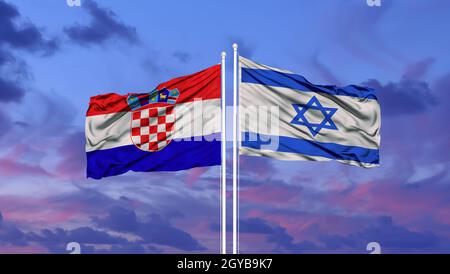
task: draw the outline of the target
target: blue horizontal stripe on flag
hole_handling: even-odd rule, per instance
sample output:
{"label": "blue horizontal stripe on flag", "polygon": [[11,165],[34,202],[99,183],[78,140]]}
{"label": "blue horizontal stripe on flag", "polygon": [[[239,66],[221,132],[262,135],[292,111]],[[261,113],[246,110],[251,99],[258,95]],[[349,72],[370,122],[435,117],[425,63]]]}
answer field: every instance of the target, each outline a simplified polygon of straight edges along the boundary
{"label": "blue horizontal stripe on flag", "polygon": [[157,171],[175,171],[188,169],[196,167],[220,165],[221,161],[221,148],[220,141],[217,137],[214,141],[211,136],[203,137],[201,141],[188,140],[183,140],[173,141],[160,151],[154,152],[150,152],[142,151],[134,145],[123,146],[104,150],[98,150],[87,152],[87,177],[98,179],[104,177],[122,174],[128,171],[144,172]]}
{"label": "blue horizontal stripe on flag", "polygon": [[[247,132],[242,133],[243,140],[241,146],[260,150],[262,145],[267,145],[278,137],[279,147],[275,150],[278,152],[283,152],[300,154],[312,156],[319,156],[335,160],[348,160],[371,164],[379,164],[379,149],[371,149],[354,146],[349,146],[332,143],[319,142],[310,140],[281,136],[273,136]],[[250,139],[250,135],[252,135],[252,139]]]}
{"label": "blue horizontal stripe on flag", "polygon": [[247,68],[242,68],[241,82],[249,83],[294,89],[306,92],[315,92],[326,93],[332,95],[338,95],[354,97],[366,99],[377,99],[374,89],[355,85],[351,85],[343,87],[320,85],[315,85],[311,83],[302,76],[300,75],[276,71],[274,70],[257,69]]}

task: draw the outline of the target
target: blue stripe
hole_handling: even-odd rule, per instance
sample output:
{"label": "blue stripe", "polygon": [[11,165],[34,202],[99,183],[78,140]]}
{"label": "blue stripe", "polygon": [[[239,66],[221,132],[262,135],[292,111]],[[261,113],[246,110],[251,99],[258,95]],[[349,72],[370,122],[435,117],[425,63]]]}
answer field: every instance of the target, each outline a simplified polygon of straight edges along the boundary
{"label": "blue stripe", "polygon": [[173,141],[163,149],[157,152],[147,152],[139,149],[133,145],[117,147],[116,148],[87,152],[87,176],[95,179],[122,174],[128,171],[144,172],[155,171],[175,171],[188,169],[196,167],[220,165],[221,161],[221,150],[220,141],[216,138],[213,142],[211,135],[199,141]]}
{"label": "blue stripe", "polygon": [[[282,136],[272,136],[246,132],[242,135],[243,137],[242,146],[255,149],[261,149],[261,146],[270,144],[271,140],[278,138],[279,145],[276,151],[279,152],[283,152],[300,154],[312,156],[319,156],[335,160],[350,160],[363,163],[372,164],[379,164],[379,149],[371,149],[353,146],[348,146],[332,143],[327,143]],[[253,135],[251,141],[250,140],[250,135]]]}
{"label": "blue stripe", "polygon": [[377,99],[374,89],[353,85],[343,87],[320,85],[315,85],[309,82],[307,79],[300,75],[287,73],[271,70],[260,69],[242,68],[242,72],[241,81],[247,83],[259,84],[269,86],[281,87],[293,89],[306,92],[315,92],[324,93],[332,95],[337,95],[354,97],[366,99]]}

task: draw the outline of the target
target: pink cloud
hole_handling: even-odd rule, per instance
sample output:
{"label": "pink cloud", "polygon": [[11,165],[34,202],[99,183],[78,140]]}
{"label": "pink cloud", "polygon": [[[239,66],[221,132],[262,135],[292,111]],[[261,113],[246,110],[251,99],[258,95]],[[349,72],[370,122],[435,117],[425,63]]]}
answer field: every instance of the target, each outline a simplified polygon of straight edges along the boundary
{"label": "pink cloud", "polygon": [[45,248],[40,246],[39,246],[0,246],[0,254],[46,254],[50,252]]}
{"label": "pink cloud", "polygon": [[32,176],[36,175],[46,177],[48,177],[52,175],[40,166],[38,165],[33,165],[25,163],[17,162],[11,159],[6,158],[2,158],[1,160],[0,158],[0,174],[4,175],[5,176],[20,176],[25,175]]}
{"label": "pink cloud", "polygon": [[208,171],[208,167],[197,167],[199,168],[194,168],[187,171],[186,185],[189,187],[193,187],[193,186],[199,179],[204,173]]}
{"label": "pink cloud", "polygon": [[79,220],[84,217],[85,219],[89,218],[81,210],[87,206],[80,203],[73,203],[61,205],[58,205],[48,199],[37,199],[12,196],[0,196],[0,209],[3,216],[8,220],[17,223],[29,225],[36,225],[47,226],[58,225],[66,223],[76,219]]}
{"label": "pink cloud", "polygon": [[246,202],[266,204],[271,204],[269,203],[278,204],[290,204],[294,200],[300,196],[301,192],[301,188],[296,187],[292,186],[282,185],[278,186],[274,185],[262,185],[254,187],[249,187],[240,191],[239,197],[242,202]]}

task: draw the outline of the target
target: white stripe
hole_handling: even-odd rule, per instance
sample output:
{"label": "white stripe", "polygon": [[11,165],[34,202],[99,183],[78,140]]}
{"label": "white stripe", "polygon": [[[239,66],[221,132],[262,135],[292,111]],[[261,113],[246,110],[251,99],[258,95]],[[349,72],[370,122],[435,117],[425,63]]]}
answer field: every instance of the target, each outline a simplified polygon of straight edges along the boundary
{"label": "white stripe", "polygon": [[[220,107],[221,99],[211,99],[209,100],[197,101],[176,105],[174,109],[176,119],[173,139],[182,139],[200,136],[204,136],[220,132],[220,118],[221,111]],[[86,119],[85,131],[86,137],[86,152],[103,149],[108,149],[121,146],[132,145],[132,143],[130,131],[132,112],[121,112],[101,115],[89,116]]]}
{"label": "white stripe", "polygon": [[[280,160],[286,160],[293,161],[297,160],[308,161],[332,161],[333,159],[317,156],[313,156],[295,153],[285,152],[281,152],[270,150],[262,150],[245,147],[240,147],[240,155],[257,156],[263,156],[272,158]],[[378,167],[380,164],[374,164],[359,162],[351,160],[334,160],[338,162],[352,165],[367,168],[371,168]]]}
{"label": "white stripe", "polygon": [[[250,131],[270,135],[277,135],[273,128],[262,126],[258,123],[257,106],[279,106],[279,135],[284,136],[337,144],[375,149],[379,149],[380,139],[380,134],[379,130],[381,121],[379,103],[375,100],[358,98],[346,96],[335,96],[323,93],[305,92],[287,88],[268,86],[258,84],[244,83],[240,83],[241,127],[241,132]],[[314,95],[324,107],[338,108],[337,112],[332,116],[332,120],[336,125],[339,130],[323,129],[314,137],[306,126],[292,124],[291,122],[297,113],[291,104],[306,104]],[[309,111],[306,115],[307,119],[313,121],[320,123],[323,119],[323,114],[318,111]],[[274,124],[272,120],[270,124]]]}
{"label": "white stripe", "polygon": [[260,69],[271,70],[286,73],[293,73],[290,71],[272,67],[254,62],[254,61],[247,59],[241,56],[239,56],[239,64],[241,68],[245,68]]}

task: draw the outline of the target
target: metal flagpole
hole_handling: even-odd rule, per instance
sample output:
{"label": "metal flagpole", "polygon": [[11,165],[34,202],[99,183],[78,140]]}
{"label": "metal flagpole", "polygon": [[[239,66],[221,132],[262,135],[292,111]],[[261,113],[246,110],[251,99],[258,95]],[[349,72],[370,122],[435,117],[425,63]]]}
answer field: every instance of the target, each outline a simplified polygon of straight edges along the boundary
{"label": "metal flagpole", "polygon": [[225,64],[226,52],[222,52],[221,55],[221,105],[222,109],[221,112],[221,195],[221,253],[226,254],[226,206],[226,134],[225,130],[226,126],[226,98],[225,75]]}
{"label": "metal flagpole", "polygon": [[237,133],[238,133],[237,124],[237,89],[238,81],[237,77],[238,69],[238,46],[235,42],[232,46],[234,50],[233,81],[233,189],[232,193],[233,199],[233,254],[238,254],[238,208],[237,185],[237,156],[238,158],[237,143],[238,138]]}

